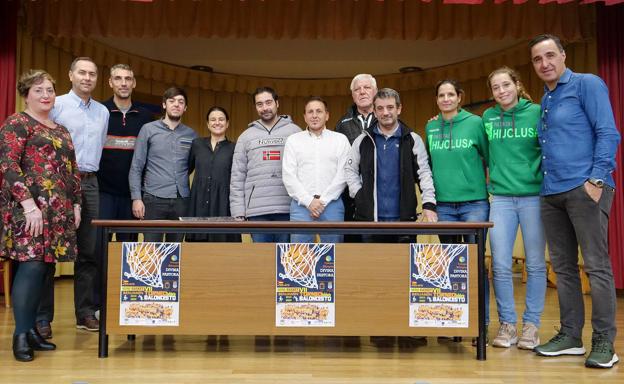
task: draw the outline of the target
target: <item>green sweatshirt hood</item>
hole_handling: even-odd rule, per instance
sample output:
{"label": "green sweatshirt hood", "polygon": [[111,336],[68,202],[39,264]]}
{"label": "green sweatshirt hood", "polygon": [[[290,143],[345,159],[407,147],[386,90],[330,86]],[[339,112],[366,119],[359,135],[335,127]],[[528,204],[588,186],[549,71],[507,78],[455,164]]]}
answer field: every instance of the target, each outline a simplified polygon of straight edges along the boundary
{"label": "green sweatshirt hood", "polygon": [[523,111],[530,108],[530,107],[534,105],[532,102],[526,99],[522,98],[520,98],[517,104],[512,108],[506,111],[503,111],[503,110],[499,104],[497,104],[493,107],[492,108],[497,114],[504,113],[510,115],[515,112],[516,113]]}
{"label": "green sweatshirt hood", "polygon": [[448,121],[444,120],[441,111],[438,116],[438,120],[444,121],[443,122],[448,125],[451,121],[454,124],[465,120],[475,115],[465,110],[460,108],[457,115],[455,115],[452,119]]}
{"label": "green sweatshirt hood", "polygon": [[498,105],[486,110],[483,115],[483,121],[489,144],[489,165],[490,178],[488,186],[489,192],[495,195],[518,196],[538,195],[543,176],[540,171],[541,161],[541,153],[537,136],[537,124],[540,117],[540,106],[529,101],[521,98],[516,106],[504,112]]}
{"label": "green sweatshirt hood", "polygon": [[444,202],[460,202],[487,199],[487,194],[484,167],[484,158],[487,162],[488,150],[486,137],[480,117],[461,109],[454,118],[445,122],[440,114],[437,120],[429,121],[426,126],[427,147],[431,162],[437,201]]}
{"label": "green sweatshirt hood", "polygon": [[[512,108],[506,111],[503,110],[499,104],[497,104],[492,108],[494,113],[500,116],[501,121],[510,122],[511,130],[513,135],[517,135],[516,124],[516,116],[525,113],[533,104],[528,100],[520,98],[517,104]],[[489,125],[485,124],[486,133],[490,138],[493,134],[493,125],[491,124]],[[505,136],[512,137],[509,135],[505,135],[503,131],[500,138],[504,140]],[[509,126],[509,124],[504,124],[499,126],[502,130],[502,127]]]}

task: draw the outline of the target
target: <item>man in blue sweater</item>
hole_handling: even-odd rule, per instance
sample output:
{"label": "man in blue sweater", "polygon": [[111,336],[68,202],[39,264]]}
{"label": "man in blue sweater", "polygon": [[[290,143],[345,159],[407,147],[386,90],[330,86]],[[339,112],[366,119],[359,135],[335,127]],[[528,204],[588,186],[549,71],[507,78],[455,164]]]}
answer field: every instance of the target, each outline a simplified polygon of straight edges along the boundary
{"label": "man in blue sweater", "polygon": [[[374,111],[377,121],[374,125],[364,130],[354,141],[345,166],[345,175],[350,195],[355,201],[355,221],[415,221],[417,217],[417,207],[416,186],[420,188],[422,200],[422,213],[426,221],[437,222],[435,191],[427,152],[421,137],[399,120],[402,106],[398,92],[392,89],[385,88],[378,91],[373,100]],[[413,236],[395,235],[363,235],[363,242],[391,243],[416,241]],[[370,341],[379,347],[389,347],[395,344],[395,337],[371,336]],[[399,337],[399,347],[413,347],[423,342],[425,338]]]}
{"label": "man in blue sweater", "polygon": [[[355,198],[355,221],[413,221],[417,219],[416,207],[417,201],[415,189],[416,184],[421,190],[423,217],[428,221],[437,221],[435,191],[427,152],[421,137],[399,120],[402,106],[399,95],[395,90],[386,88],[379,91],[374,98],[374,111],[377,121],[354,140],[345,168],[345,176],[351,197]],[[384,236],[365,237],[366,242],[409,242],[408,237]]]}

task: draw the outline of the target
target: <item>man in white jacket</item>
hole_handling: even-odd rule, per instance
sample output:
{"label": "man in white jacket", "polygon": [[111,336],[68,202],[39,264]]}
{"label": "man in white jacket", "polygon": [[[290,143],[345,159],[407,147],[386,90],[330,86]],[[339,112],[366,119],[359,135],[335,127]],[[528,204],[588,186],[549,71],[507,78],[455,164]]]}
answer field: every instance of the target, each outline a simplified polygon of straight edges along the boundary
{"label": "man in white jacket", "polygon": [[[344,174],[344,167],[350,148],[349,142],[345,135],[328,130],[326,124],[329,118],[329,113],[326,102],[319,97],[311,97],[306,103],[304,110],[304,119],[307,125],[307,130],[291,135],[286,142],[282,167],[283,182],[292,200],[290,207],[290,221],[344,221],[344,206],[340,196],[346,185]],[[291,242],[313,242],[313,234],[291,234]],[[342,242],[342,235],[330,234],[332,235],[321,235],[321,241],[331,243]]]}
{"label": "man in white jacket", "polygon": [[[283,151],[286,140],[290,135],[302,131],[289,116],[277,114],[279,106],[278,95],[271,87],[260,87],[253,93],[253,100],[260,119],[250,123],[248,127],[238,138],[234,153],[230,186],[230,206],[232,216],[240,220],[263,221],[289,221],[290,198],[282,181],[282,165]],[[253,242],[289,242],[289,234],[252,234]]]}

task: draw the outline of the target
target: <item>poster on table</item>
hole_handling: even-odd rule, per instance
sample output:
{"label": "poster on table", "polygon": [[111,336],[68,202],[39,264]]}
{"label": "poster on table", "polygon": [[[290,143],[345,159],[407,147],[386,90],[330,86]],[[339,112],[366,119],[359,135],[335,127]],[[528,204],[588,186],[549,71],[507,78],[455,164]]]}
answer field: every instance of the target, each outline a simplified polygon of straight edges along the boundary
{"label": "poster on table", "polygon": [[180,261],[181,251],[180,243],[144,242],[123,242],[122,247],[120,306],[120,325],[145,326],[179,326]]}
{"label": "poster on table", "polygon": [[276,327],[335,327],[335,244],[323,243],[277,243],[276,248]]}
{"label": "poster on table", "polygon": [[409,299],[409,327],[433,327],[464,328],[469,326],[468,277],[468,244],[423,244],[418,243],[410,245],[410,276]]}

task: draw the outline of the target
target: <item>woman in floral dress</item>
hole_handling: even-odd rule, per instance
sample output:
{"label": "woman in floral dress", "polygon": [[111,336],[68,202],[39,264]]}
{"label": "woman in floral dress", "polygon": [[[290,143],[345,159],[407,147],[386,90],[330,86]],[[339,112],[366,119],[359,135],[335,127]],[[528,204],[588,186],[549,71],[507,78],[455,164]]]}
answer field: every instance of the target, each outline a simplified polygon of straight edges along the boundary
{"label": "woman in floral dress", "polygon": [[54,80],[49,74],[41,70],[30,70],[21,76],[17,86],[19,94],[25,98],[26,107],[24,112],[9,116],[0,129],[0,172],[2,176],[1,195],[6,200],[0,207],[2,215],[2,227],[0,239],[0,257],[13,259],[19,263],[13,285],[12,292],[15,327],[13,342],[14,357],[19,361],[31,361],[34,357],[33,350],[53,350],[57,346],[44,340],[36,330],[35,320],[46,275],[54,272],[54,262],[59,261],[74,261],[76,254],[76,229],[80,222],[80,179],[76,165],[74,149],[69,132],[49,119],[49,113],[55,102]]}

